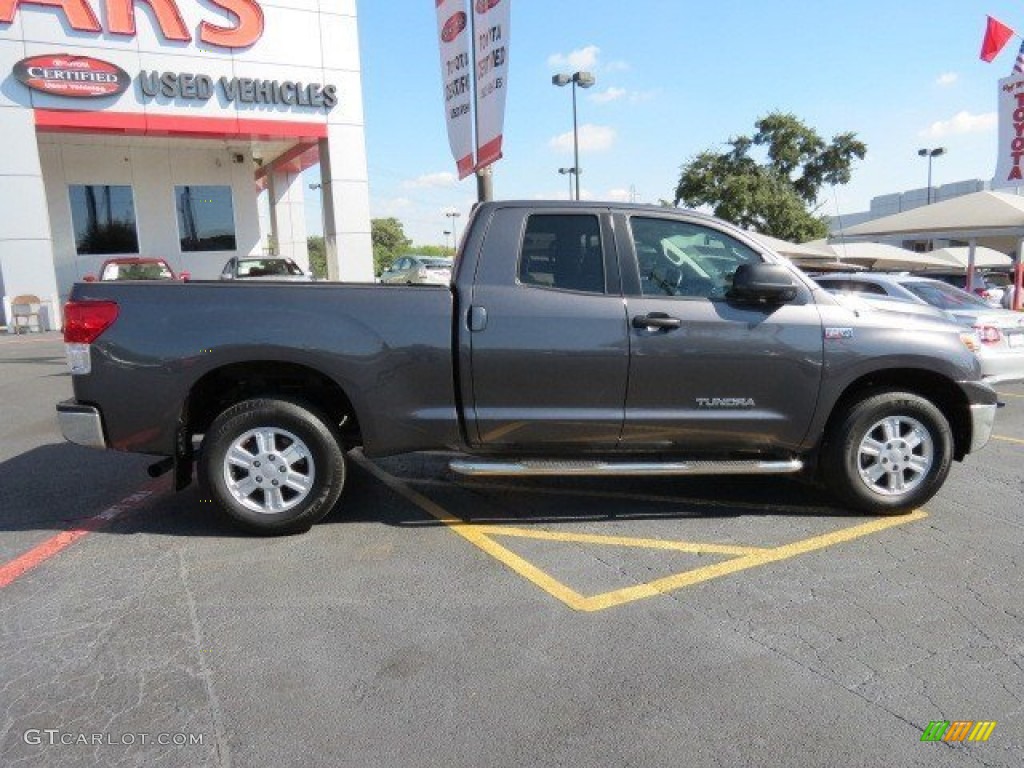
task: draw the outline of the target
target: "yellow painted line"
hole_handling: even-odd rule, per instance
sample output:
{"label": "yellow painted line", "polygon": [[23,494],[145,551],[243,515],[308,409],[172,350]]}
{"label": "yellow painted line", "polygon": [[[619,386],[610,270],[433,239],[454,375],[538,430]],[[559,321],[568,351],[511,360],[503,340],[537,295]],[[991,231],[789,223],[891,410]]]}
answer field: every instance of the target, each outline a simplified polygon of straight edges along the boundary
{"label": "yellow painted line", "polygon": [[893,527],[924,519],[928,515],[922,510],[917,510],[908,515],[885,518],[774,548],[768,549],[760,553],[737,558],[655,580],[643,584],[606,593],[585,599],[582,610],[589,611],[602,610],[646,597],[663,594],[715,578],[759,566],[787,559],[855,539]]}
{"label": "yellow painted line", "polygon": [[1024,445],[1024,440],[1016,438],[1006,436],[996,435],[992,435],[992,439],[1016,444],[1020,444]]}
{"label": "yellow painted line", "polygon": [[527,561],[491,539],[481,530],[483,526],[475,526],[451,515],[436,503],[410,488],[405,483],[386,472],[355,450],[350,456],[361,466],[382,481],[385,485],[447,526],[453,531],[560,601],[577,610],[584,610],[585,598]]}
{"label": "yellow painted line", "polygon": [[503,526],[481,525],[480,528],[489,535],[517,537],[540,540],[665,550],[699,554],[720,554],[738,556],[764,553],[771,550],[759,547],[749,547],[668,540],[557,532],[540,529],[527,529]]}
{"label": "yellow painted line", "polygon": [[1016,394],[1000,392],[996,392],[999,397],[1020,398],[1024,398],[1024,394]]}
{"label": "yellow painted line", "polygon": [[366,458],[358,450],[350,454],[354,460],[392,490],[435,518],[459,535],[574,610],[589,612],[599,611],[643,598],[657,596],[721,576],[783,560],[846,542],[891,528],[924,519],[928,515],[921,509],[907,515],[887,517],[773,548],[735,548],[724,545],[692,545],[703,547],[702,551],[712,552],[711,547],[719,547],[720,554],[735,554],[731,559],[625,588],[587,597],[573,590],[523,558],[494,541],[492,536],[508,535],[550,540],[638,547],[649,541],[650,548],[673,549],[690,545],[685,542],[578,534],[568,534],[468,522],[452,515],[439,505],[411,488],[407,483],[391,475]]}

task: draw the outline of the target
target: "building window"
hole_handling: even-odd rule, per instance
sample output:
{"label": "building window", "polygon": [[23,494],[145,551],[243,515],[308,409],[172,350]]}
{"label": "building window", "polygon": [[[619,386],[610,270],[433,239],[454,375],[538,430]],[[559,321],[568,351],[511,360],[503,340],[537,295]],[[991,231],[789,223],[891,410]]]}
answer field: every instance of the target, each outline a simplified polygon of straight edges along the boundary
{"label": "building window", "polygon": [[137,254],[139,250],[133,194],[131,186],[113,185],[69,185],[69,191],[77,254]]}
{"label": "building window", "polygon": [[175,186],[176,207],[181,248],[181,252],[214,251],[232,251],[236,249],[236,239],[231,190],[228,186],[196,186]]}

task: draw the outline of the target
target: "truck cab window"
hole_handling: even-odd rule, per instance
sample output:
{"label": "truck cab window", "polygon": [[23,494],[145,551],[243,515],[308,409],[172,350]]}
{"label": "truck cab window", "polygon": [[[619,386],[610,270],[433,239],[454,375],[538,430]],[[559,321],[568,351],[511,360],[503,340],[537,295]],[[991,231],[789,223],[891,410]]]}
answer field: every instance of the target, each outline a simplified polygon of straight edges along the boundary
{"label": "truck cab window", "polygon": [[531,215],[527,222],[519,260],[518,277],[520,284],[564,290],[603,294],[606,289],[604,263],[598,218],[593,215],[566,214],[548,215]]}
{"label": "truck cab window", "polygon": [[763,260],[758,253],[729,235],[711,228],[688,222],[667,219],[635,217],[630,220],[638,263],[641,288],[644,295],[702,298],[724,298],[730,287],[736,270],[741,264],[759,263]]}

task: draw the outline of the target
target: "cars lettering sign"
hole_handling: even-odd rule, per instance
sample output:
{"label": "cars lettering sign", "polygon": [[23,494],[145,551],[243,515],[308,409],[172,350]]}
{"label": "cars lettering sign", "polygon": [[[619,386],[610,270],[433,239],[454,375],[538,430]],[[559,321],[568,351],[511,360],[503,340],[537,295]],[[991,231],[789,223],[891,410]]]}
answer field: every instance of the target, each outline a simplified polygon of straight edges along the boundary
{"label": "cars lettering sign", "polygon": [[[57,8],[72,30],[97,34],[107,33],[129,37],[136,37],[136,9],[133,0],[101,0],[94,5],[87,0],[0,0],[0,24],[13,24],[20,6]],[[209,0],[209,5],[216,6],[216,11],[226,15],[231,19],[226,27],[203,19],[196,30],[201,43],[230,49],[245,48],[254,44],[261,38],[265,23],[262,8],[255,0]],[[147,8],[156,27],[166,40],[191,43],[193,37],[175,0],[147,0]],[[106,26],[101,25],[101,18],[105,20]],[[193,4],[206,5],[192,0]]]}
{"label": "cars lettering sign", "polygon": [[64,53],[40,55],[24,59],[16,63],[13,69],[14,77],[30,89],[53,95],[78,98],[95,98],[118,95],[129,87],[131,79],[127,72],[112,63],[86,56],[76,56]]}

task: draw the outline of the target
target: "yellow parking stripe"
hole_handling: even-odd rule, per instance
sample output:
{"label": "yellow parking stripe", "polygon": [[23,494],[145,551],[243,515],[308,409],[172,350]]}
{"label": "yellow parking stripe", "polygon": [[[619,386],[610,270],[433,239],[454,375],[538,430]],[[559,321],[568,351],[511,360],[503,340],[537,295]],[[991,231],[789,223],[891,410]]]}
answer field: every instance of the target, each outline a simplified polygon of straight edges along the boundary
{"label": "yellow parking stripe", "polygon": [[1024,445],[1024,440],[1016,438],[1006,436],[996,435],[992,435],[992,439],[1016,444],[1020,444]]}
{"label": "yellow parking stripe", "polygon": [[[414,490],[404,481],[391,475],[366,458],[358,450],[350,454],[354,460],[388,487],[515,572],[574,610],[590,612],[603,610],[643,598],[657,596],[714,578],[801,555],[925,518],[928,514],[918,509],[907,515],[887,517],[777,547],[763,548],[685,542],[547,531],[469,522],[453,516],[438,504]],[[621,589],[587,597],[573,590],[531,563],[495,541],[493,536],[506,536],[558,541],[732,555],[728,560]]]}
{"label": "yellow parking stripe", "polygon": [[765,548],[736,546],[668,540],[557,532],[539,529],[527,529],[502,526],[482,525],[478,527],[486,534],[553,541],[665,550],[699,554],[720,554],[738,556],[763,553],[769,551]]}

